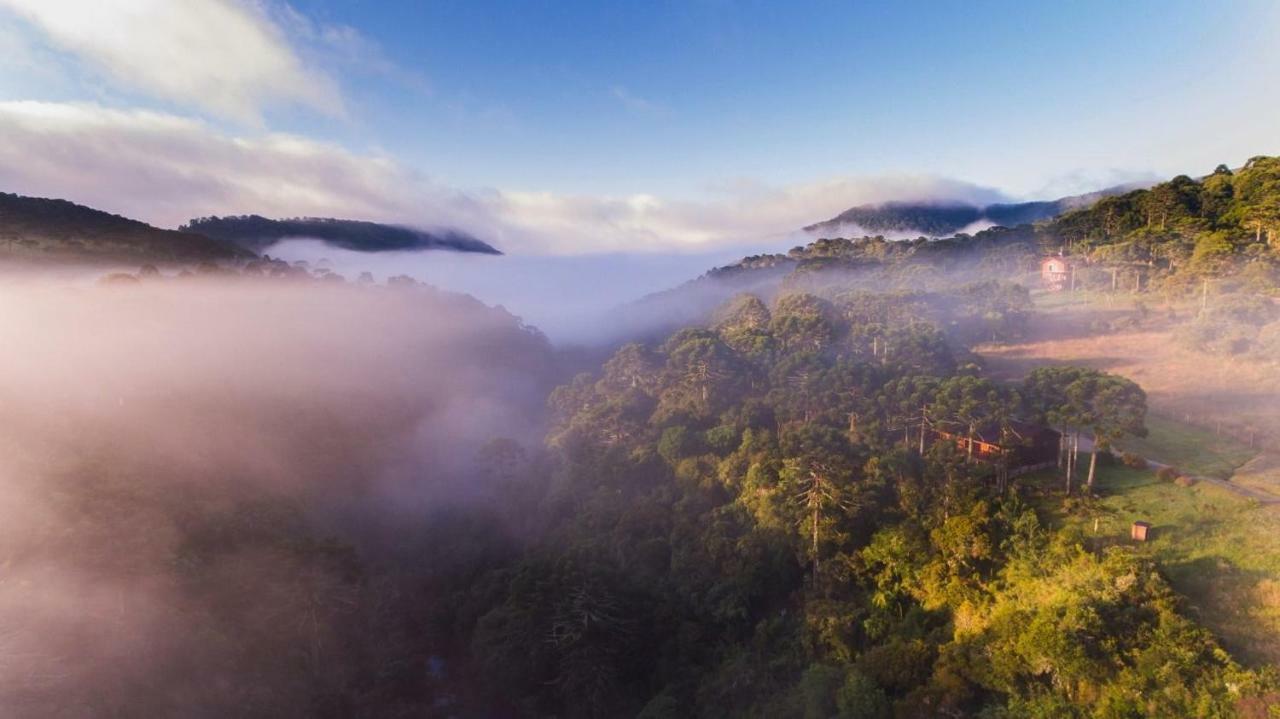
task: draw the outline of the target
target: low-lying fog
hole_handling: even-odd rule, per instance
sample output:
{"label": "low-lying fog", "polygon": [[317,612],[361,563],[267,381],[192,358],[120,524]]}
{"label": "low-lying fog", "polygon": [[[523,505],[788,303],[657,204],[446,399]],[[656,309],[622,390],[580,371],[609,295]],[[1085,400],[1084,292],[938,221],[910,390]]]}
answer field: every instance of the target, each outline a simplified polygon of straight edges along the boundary
{"label": "low-lying fog", "polygon": [[241,279],[153,279],[123,287],[5,278],[0,284],[0,378],[0,686],[0,716],[311,716],[305,698],[341,681],[358,662],[338,647],[346,630],[371,605],[351,594],[359,588],[316,538],[334,535],[357,546],[401,541],[431,513],[484,498],[489,489],[472,466],[479,448],[493,436],[507,436],[537,447],[546,392],[556,382],[548,343],[498,310],[422,287],[395,288]]}
{"label": "low-lying fog", "polygon": [[444,289],[470,294],[490,305],[501,305],[543,331],[556,343],[580,343],[608,337],[611,310],[651,293],[670,289],[709,270],[758,252],[779,252],[791,247],[784,238],[765,246],[738,246],[717,251],[687,254],[649,253],[561,256],[512,254],[496,256],[440,251],[363,253],[338,249],[314,240],[297,239],[280,242],[265,250],[265,254],[290,261],[305,260],[314,267],[325,260],[333,270],[353,281],[362,272],[370,272],[378,281],[403,274]]}

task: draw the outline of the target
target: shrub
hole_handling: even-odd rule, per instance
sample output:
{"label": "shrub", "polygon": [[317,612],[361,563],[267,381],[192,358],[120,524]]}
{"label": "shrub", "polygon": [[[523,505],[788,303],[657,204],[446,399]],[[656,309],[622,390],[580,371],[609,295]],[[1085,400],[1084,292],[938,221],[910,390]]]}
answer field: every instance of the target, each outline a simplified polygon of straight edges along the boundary
{"label": "shrub", "polygon": [[1147,466],[1147,462],[1145,458],[1134,453],[1126,452],[1121,453],[1121,461],[1124,466],[1136,469],[1145,469]]}
{"label": "shrub", "polygon": [[1196,484],[1197,480],[1195,478],[1183,475],[1178,477],[1173,481],[1180,487],[1190,487]]}
{"label": "shrub", "polygon": [[1180,472],[1175,468],[1166,466],[1159,469],[1156,474],[1158,479],[1168,482],[1176,480],[1180,476]]}

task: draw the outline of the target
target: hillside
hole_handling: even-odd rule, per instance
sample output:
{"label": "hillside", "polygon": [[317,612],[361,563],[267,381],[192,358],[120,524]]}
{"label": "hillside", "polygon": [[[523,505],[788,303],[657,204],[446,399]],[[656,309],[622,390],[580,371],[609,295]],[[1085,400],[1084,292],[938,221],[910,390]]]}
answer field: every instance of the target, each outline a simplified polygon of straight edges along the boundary
{"label": "hillside", "polygon": [[489,254],[503,254],[492,246],[460,230],[448,229],[429,231],[409,227],[362,221],[328,218],[300,218],[276,220],[254,215],[249,216],[196,218],[184,225],[182,229],[200,233],[259,252],[279,240],[290,238],[307,238],[318,239],[333,247],[362,252],[375,252],[405,250],[437,250]]}
{"label": "hillside", "polygon": [[1033,223],[1053,218],[1077,208],[1088,206],[1102,198],[1125,191],[1129,187],[1115,187],[1093,193],[1064,197],[1054,200],[982,205],[953,201],[923,202],[891,202],[861,205],[848,209],[835,217],[803,228],[808,233],[822,237],[869,235],[883,235],[887,237],[947,237],[975,225],[995,225],[1009,227]]}
{"label": "hillside", "polygon": [[1212,173],[1197,180],[1183,174],[1155,186],[1101,199],[1091,206],[1066,213],[1047,224],[1047,231],[1082,251],[1109,245],[1117,246],[1117,257],[1130,260],[1201,261],[1213,262],[1235,252],[1274,245],[1280,224],[1280,157],[1256,156],[1235,171],[1221,164]]}
{"label": "hillside", "polygon": [[163,230],[141,222],[59,199],[36,198],[0,192],[0,256],[12,259],[69,261],[177,263],[228,260],[253,257],[255,253],[194,232]]}

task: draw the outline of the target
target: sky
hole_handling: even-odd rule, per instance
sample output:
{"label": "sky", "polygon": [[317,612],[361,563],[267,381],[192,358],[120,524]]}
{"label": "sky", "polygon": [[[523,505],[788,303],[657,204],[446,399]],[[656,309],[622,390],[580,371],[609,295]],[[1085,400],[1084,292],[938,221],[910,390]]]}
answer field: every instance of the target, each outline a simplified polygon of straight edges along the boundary
{"label": "sky", "polygon": [[510,253],[702,252],[766,242],[860,203],[885,201],[1042,199],[1243,163],[1250,155],[1279,153],[1280,4],[1272,2],[996,2],[774,3],[715,0],[631,3],[344,0],[0,0],[0,191],[67,198],[171,228],[196,215],[338,216],[467,230]]}

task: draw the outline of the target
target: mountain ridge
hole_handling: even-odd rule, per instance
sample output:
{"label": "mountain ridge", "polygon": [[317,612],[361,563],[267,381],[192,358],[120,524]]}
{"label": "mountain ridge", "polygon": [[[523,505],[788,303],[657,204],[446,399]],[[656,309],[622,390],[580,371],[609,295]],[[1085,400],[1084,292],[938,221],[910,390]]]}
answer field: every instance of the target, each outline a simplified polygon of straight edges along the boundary
{"label": "mountain ridge", "polygon": [[281,240],[289,238],[314,238],[334,247],[361,252],[375,252],[413,250],[446,250],[459,252],[500,255],[501,251],[466,232],[452,228],[425,230],[406,226],[336,218],[306,217],[283,219],[272,219],[257,215],[194,218],[182,226],[184,230],[196,232],[258,252]]}
{"label": "mountain ridge", "polygon": [[877,234],[902,238],[923,236],[936,238],[951,236],[981,223],[1010,227],[1054,218],[1066,212],[1088,206],[1103,198],[1135,190],[1139,185],[1129,184],[1116,186],[1093,192],[1050,200],[978,204],[961,200],[902,201],[898,200],[854,206],[830,219],[805,226],[803,230],[810,234],[826,237]]}
{"label": "mountain ridge", "polygon": [[257,254],[236,246],[198,233],[161,229],[140,221],[63,199],[25,196],[14,193],[0,193],[0,255],[13,259],[35,260],[118,261],[160,263],[174,263],[250,259]]}

